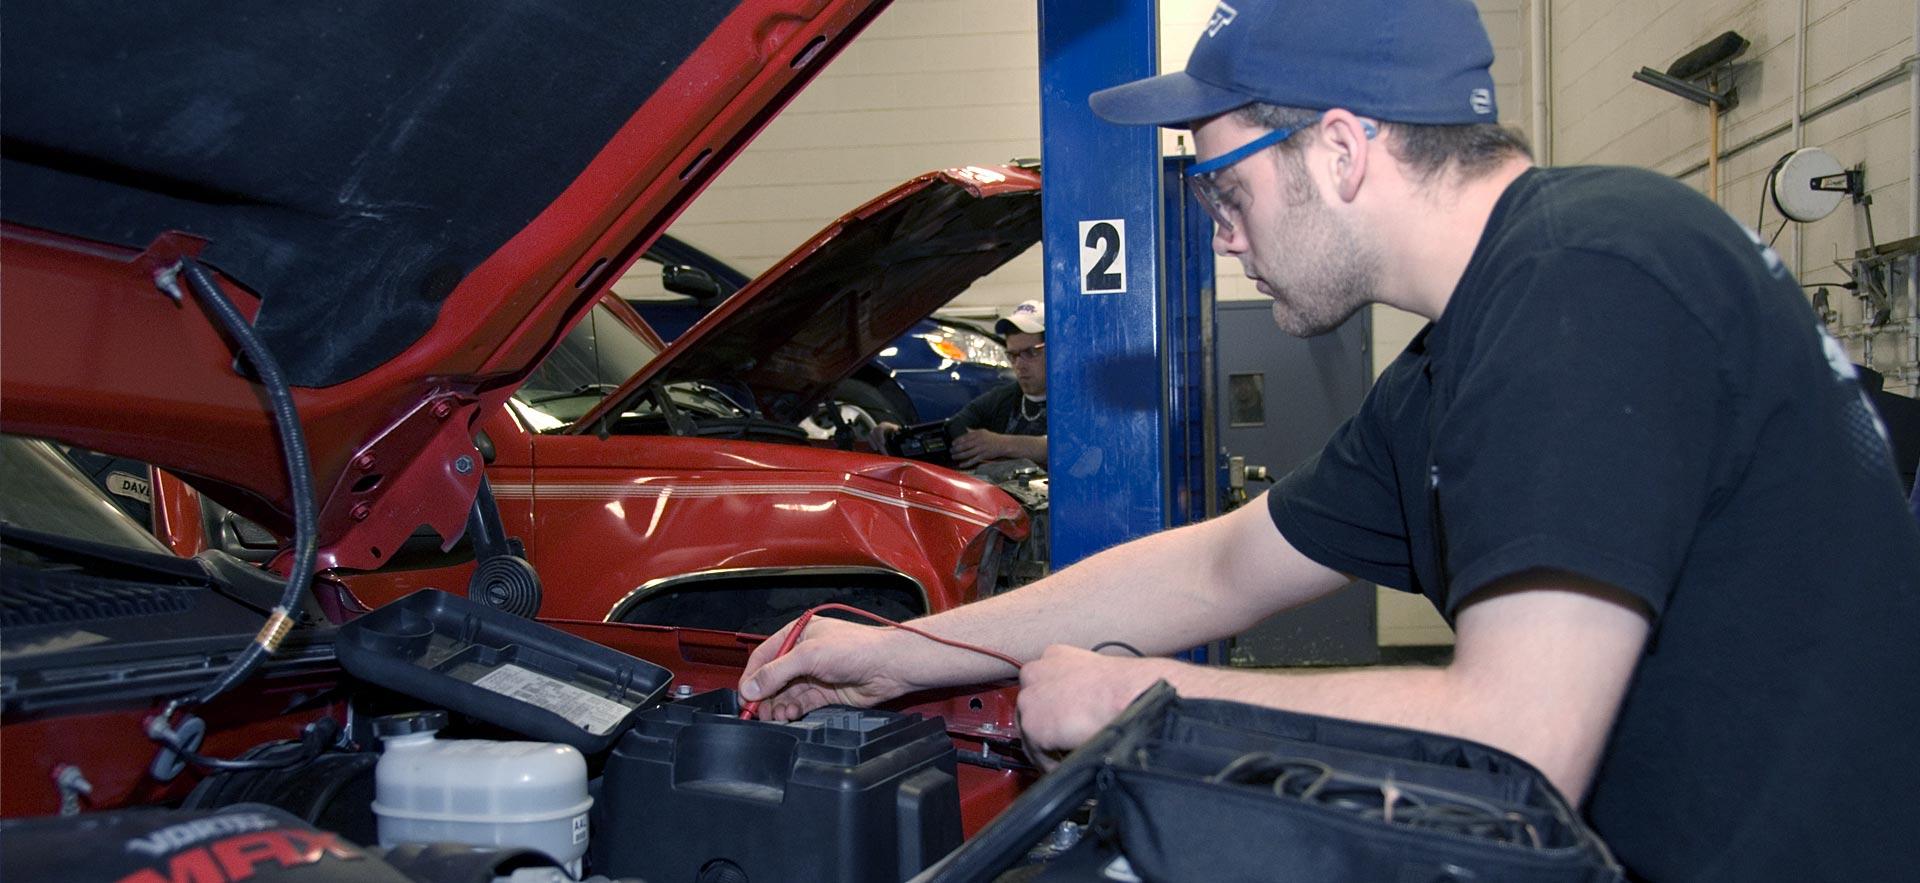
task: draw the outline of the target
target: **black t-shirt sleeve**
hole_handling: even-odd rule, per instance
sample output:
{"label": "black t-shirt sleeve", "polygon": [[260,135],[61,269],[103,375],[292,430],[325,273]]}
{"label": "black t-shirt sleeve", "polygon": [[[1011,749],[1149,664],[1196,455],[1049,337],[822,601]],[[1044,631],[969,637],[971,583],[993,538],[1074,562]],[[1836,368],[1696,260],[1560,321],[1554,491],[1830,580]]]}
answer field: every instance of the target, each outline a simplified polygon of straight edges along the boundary
{"label": "black t-shirt sleeve", "polygon": [[947,438],[959,438],[968,434],[968,430],[988,430],[992,432],[1006,432],[1006,426],[1014,417],[1014,409],[1020,406],[1020,385],[1011,380],[974,397],[947,419]]}
{"label": "black t-shirt sleeve", "polygon": [[1300,552],[1321,565],[1375,583],[1402,590],[1414,590],[1405,517],[1399,502],[1398,483],[1389,446],[1389,416],[1381,412],[1395,399],[1394,386],[1415,380],[1408,372],[1417,372],[1412,355],[1402,355],[1370,390],[1357,414],[1340,426],[1322,450],[1280,480],[1266,496],[1270,515],[1282,535]]}
{"label": "black t-shirt sleeve", "polygon": [[1510,273],[1494,296],[1481,301],[1488,312],[1466,345],[1471,358],[1434,433],[1433,463],[1449,581],[1443,612],[1451,618],[1472,593],[1503,577],[1537,569],[1563,570],[1623,589],[1641,599],[1656,616],[1663,610],[1711,494],[1713,457],[1733,404],[1726,392],[1720,348],[1707,328],[1656,280],[1620,257],[1562,248]]}

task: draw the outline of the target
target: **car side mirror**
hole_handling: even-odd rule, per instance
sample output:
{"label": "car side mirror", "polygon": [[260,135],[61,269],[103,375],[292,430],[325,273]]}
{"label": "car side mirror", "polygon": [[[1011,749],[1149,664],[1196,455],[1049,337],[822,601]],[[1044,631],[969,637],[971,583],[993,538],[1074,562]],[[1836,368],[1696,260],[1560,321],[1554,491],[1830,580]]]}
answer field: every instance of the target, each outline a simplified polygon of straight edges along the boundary
{"label": "car side mirror", "polygon": [[702,269],[681,265],[666,265],[662,271],[662,285],[669,292],[691,296],[703,302],[720,298],[724,293],[722,287],[712,274]]}
{"label": "car side mirror", "polygon": [[473,442],[477,451],[481,456],[483,463],[490,465],[495,462],[497,452],[490,436],[483,430],[477,430],[473,437]]}

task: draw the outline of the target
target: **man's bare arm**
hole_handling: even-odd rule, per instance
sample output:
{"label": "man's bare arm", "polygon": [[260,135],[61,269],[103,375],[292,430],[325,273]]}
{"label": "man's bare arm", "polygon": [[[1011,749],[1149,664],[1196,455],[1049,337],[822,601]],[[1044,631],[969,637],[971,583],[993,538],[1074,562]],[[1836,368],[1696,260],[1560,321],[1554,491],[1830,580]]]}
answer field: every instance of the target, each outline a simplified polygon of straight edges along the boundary
{"label": "man's bare arm", "polygon": [[1044,468],[1047,464],[1047,439],[1045,435],[1011,435],[1008,445],[1011,458],[1031,460]]}
{"label": "man's bare arm", "polygon": [[[1106,550],[1036,583],[978,603],[916,621],[916,626],[948,638],[986,646],[1025,660],[1037,659],[1050,644],[1089,646],[1105,641],[1125,641],[1150,654],[1169,653],[1245,629],[1273,612],[1310,601],[1343,585],[1347,578],[1303,556],[1281,537],[1261,500],[1211,521],[1167,531]],[[743,687],[750,696],[767,695],[799,677],[832,687],[775,713],[804,711],[816,699],[879,701],[905,690],[985,682],[1014,674],[1007,664],[900,632],[868,630],[818,621],[786,659],[771,661],[785,630],[758,648],[749,661]]]}
{"label": "man's bare arm", "polygon": [[1057,647],[1023,671],[1020,708],[1028,737],[1046,749],[1076,746],[1154,680],[1168,679],[1183,696],[1228,699],[1318,714],[1444,732],[1494,745],[1529,760],[1576,803],[1583,797],[1651,626],[1639,601],[1616,589],[1566,574],[1533,572],[1485,588],[1459,613],[1454,661],[1443,669],[1388,668],[1312,674],[1281,674],[1185,665],[1167,660],[1124,660]]}
{"label": "man's bare arm", "polygon": [[951,451],[957,466],[966,469],[988,461],[1012,459],[1028,459],[1044,466],[1047,461],[1047,445],[1045,436],[1016,435],[994,432],[982,429],[972,429],[953,440]]}

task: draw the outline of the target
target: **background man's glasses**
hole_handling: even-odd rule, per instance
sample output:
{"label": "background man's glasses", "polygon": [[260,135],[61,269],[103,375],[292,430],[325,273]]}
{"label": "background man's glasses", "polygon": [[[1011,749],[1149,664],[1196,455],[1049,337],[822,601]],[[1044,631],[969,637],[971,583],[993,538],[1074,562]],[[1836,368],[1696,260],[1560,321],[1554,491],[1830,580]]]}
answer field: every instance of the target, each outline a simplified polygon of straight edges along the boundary
{"label": "background man's glasses", "polygon": [[1042,343],[1020,350],[1008,350],[1007,354],[1010,360],[1016,362],[1031,359],[1039,359],[1044,353],[1046,345]]}

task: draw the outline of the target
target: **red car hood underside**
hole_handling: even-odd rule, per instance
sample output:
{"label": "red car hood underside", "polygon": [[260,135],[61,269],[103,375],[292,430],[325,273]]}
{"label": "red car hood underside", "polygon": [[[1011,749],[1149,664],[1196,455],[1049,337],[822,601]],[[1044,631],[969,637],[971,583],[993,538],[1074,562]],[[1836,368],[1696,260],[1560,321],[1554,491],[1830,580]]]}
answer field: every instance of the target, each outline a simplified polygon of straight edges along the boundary
{"label": "red car hood underside", "polygon": [[323,561],[372,569],[421,524],[457,538],[480,477],[471,431],[476,414],[495,407],[673,218],[809,79],[880,11],[885,0],[749,0],[695,4],[656,0],[587,8],[566,4],[393,4],[364,0],[320,7],[223,3],[197,23],[164,6],[55,4],[10,8],[0,47],[6,198],[0,209],[6,296],[0,300],[0,396],[6,401],[4,429],[146,460],[194,477],[196,486],[279,533],[291,529],[289,484],[259,386],[232,370],[234,350],[198,303],[174,304],[156,290],[154,274],[188,255],[203,258],[291,376],[313,460]]}
{"label": "red car hood underside", "polygon": [[996,165],[942,170],[911,179],[838,219],[714,310],[571,429],[589,432],[598,421],[630,409],[651,383],[689,381],[736,381],[752,389],[767,417],[788,424],[805,418],[837,385],[920,320],[1038,241],[1041,232],[1040,181],[1036,171]]}

